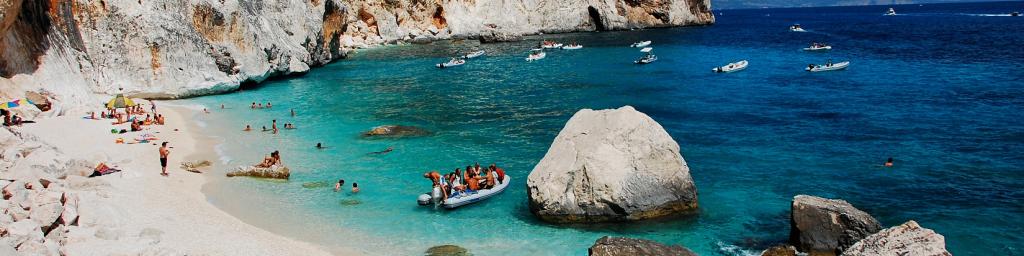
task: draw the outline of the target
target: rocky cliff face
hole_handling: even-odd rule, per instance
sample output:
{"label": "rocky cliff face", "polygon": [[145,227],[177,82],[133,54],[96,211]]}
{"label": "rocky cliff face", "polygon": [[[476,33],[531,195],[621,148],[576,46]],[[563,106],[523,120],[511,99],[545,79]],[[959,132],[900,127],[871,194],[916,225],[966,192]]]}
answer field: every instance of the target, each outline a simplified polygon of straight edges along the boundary
{"label": "rocky cliff face", "polygon": [[563,1],[509,0],[461,0],[457,1],[399,0],[57,0],[45,1],[23,0],[0,1],[0,99],[23,98],[26,91],[42,92],[54,99],[55,105],[72,107],[97,106],[101,98],[97,96],[122,92],[142,97],[173,98],[232,91],[246,81],[259,82],[273,76],[305,72],[310,68],[344,57],[347,50],[403,40],[416,41],[478,36],[487,33],[528,34],[542,32],[562,32],[708,24],[714,21],[708,0],[569,0]]}

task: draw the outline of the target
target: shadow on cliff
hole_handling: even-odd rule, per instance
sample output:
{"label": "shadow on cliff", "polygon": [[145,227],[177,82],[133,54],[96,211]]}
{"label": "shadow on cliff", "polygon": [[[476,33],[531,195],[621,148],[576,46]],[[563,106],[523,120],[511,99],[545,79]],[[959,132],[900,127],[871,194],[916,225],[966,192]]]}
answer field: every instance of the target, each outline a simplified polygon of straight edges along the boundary
{"label": "shadow on cliff", "polygon": [[0,25],[0,65],[0,76],[10,78],[18,74],[32,74],[40,67],[42,56],[55,44],[63,44],[77,51],[84,51],[84,45],[79,34],[77,24],[74,19],[74,1],[34,1],[28,0],[12,4],[8,10],[0,10],[5,17],[16,14],[16,18],[9,20],[5,18]]}

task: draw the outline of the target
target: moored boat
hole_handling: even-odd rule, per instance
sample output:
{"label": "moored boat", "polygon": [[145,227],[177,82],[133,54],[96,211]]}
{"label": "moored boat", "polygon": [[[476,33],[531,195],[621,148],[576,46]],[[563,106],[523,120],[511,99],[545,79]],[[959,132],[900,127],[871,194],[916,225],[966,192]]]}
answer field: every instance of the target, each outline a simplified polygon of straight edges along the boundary
{"label": "moored boat", "polygon": [[583,48],[583,46],[578,44],[572,44],[564,46],[563,45],[562,49],[567,50],[574,50]]}
{"label": "moored boat", "polygon": [[657,60],[657,56],[651,53],[646,54],[646,55],[635,61],[633,62],[636,64],[648,64],[653,62]]}
{"label": "moored boat", "polygon": [[643,48],[639,51],[646,53],[647,53],[653,50],[653,48],[651,47],[647,47]]}
{"label": "moored boat", "polygon": [[790,31],[793,32],[805,32],[807,31],[803,29],[800,24],[795,24],[791,26],[790,27]]}
{"label": "moored boat", "polygon": [[436,64],[436,67],[441,68],[445,68],[463,65],[466,61],[462,59],[453,58],[447,62],[443,63]]}
{"label": "moored boat", "polygon": [[808,47],[802,49],[805,51],[824,51],[831,50],[832,46],[822,43],[813,43]]}
{"label": "moored boat", "polygon": [[806,66],[805,70],[811,72],[819,72],[830,71],[841,70],[845,69],[849,66],[850,62],[846,61],[837,63],[831,63],[831,61],[823,65],[810,64],[807,68]]}
{"label": "moored boat", "polygon": [[468,59],[479,57],[485,54],[485,51],[481,50],[477,51],[475,51],[467,54],[463,56],[463,58]]}
{"label": "moored boat", "polygon": [[895,16],[896,14],[895,10],[893,9],[895,8],[889,8],[887,12],[886,11],[885,16]]}
{"label": "moored boat", "polygon": [[645,47],[651,44],[653,42],[651,41],[639,41],[641,42],[632,43],[630,47],[638,48]]}
{"label": "moored boat", "polygon": [[741,60],[741,61],[730,63],[724,66],[719,67],[712,69],[713,72],[720,73],[729,73],[739,71],[745,69],[748,65],[748,61],[746,60]]}

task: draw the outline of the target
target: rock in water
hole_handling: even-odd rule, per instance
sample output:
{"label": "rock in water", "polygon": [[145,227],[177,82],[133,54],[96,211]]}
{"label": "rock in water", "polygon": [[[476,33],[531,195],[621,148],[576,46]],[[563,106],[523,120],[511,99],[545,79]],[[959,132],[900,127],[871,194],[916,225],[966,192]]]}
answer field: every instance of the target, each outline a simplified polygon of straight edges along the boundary
{"label": "rock in water", "polygon": [[637,220],[669,215],[688,211],[697,207],[697,192],[687,166],[679,151],[679,146],[661,126],[648,116],[628,106],[613,110],[580,110],[570,119],[554,141],[548,152],[528,176],[527,184],[531,211],[543,220],[563,223]]}
{"label": "rock in water", "polygon": [[762,251],[761,256],[794,256],[798,255],[797,251],[795,247],[790,245],[777,245]]}
{"label": "rock in water", "polygon": [[697,254],[686,248],[678,245],[670,246],[662,244],[649,240],[606,236],[597,240],[593,246],[589,248],[589,256],[632,256],[636,255],[657,256],[696,256]]}
{"label": "rock in water", "polygon": [[798,195],[793,198],[791,223],[790,242],[803,252],[830,255],[838,254],[858,241],[880,230],[881,226],[877,220],[868,214],[854,207],[844,200],[828,199],[805,195]]}
{"label": "rock in water", "polygon": [[240,166],[234,171],[227,173],[227,177],[243,176],[260,177],[265,178],[284,179],[288,179],[290,175],[290,171],[288,167],[275,165],[268,168],[262,168],[251,166]]}
{"label": "rock in water", "polygon": [[402,137],[425,136],[430,134],[430,132],[424,129],[417,127],[412,126],[394,125],[383,125],[372,128],[368,131],[363,133],[363,137]]}
{"label": "rock in water", "polygon": [[426,256],[467,256],[471,255],[467,249],[454,245],[439,245],[441,246],[436,246],[429,248],[426,252]]}
{"label": "rock in water", "polygon": [[900,225],[882,230],[861,240],[843,252],[843,256],[895,255],[936,256],[949,256],[952,254],[946,251],[944,237],[936,233],[932,230],[919,226],[919,224],[912,220]]}

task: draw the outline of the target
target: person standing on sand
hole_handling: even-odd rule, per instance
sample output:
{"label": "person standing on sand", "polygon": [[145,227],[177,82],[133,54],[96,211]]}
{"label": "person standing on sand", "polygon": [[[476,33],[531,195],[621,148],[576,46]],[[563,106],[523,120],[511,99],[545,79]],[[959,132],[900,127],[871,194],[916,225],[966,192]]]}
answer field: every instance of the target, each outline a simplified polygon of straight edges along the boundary
{"label": "person standing on sand", "polygon": [[161,147],[159,150],[160,157],[160,161],[162,169],[161,175],[166,176],[168,176],[167,170],[167,166],[168,158],[170,152],[167,146],[169,142],[163,142]]}
{"label": "person standing on sand", "polygon": [[151,111],[152,113],[156,113],[156,106],[155,101],[150,101],[151,105]]}

